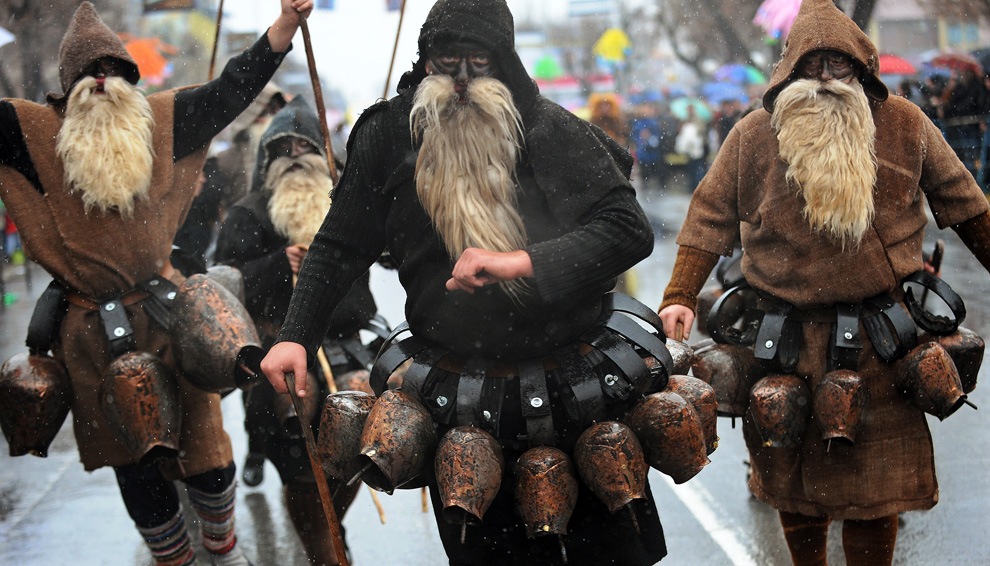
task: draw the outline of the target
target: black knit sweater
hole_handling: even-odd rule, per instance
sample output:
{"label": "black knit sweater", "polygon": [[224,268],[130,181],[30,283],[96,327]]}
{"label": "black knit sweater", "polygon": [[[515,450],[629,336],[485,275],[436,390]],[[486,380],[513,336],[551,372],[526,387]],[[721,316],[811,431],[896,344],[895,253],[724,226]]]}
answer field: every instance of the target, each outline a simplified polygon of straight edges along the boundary
{"label": "black knit sweater", "polygon": [[414,88],[410,88],[392,100],[375,105],[362,115],[348,143],[349,160],[334,196],[334,203],[306,258],[279,340],[302,343],[312,356],[333,310],[356,278],[359,278],[387,247],[399,265],[399,278],[407,294],[405,314],[414,333],[461,354],[513,360],[541,357],[563,344],[573,342],[595,322],[601,310],[601,296],[612,288],[615,277],[651,253],[653,233],[628,180],[629,154],[609,143],[607,136],[546,99],[538,98],[524,115],[525,149],[517,167],[519,208],[531,243],[527,248],[536,276],[527,282],[531,291],[517,304],[494,284],[470,294],[444,288],[454,265],[416,195],[414,172],[417,150],[412,146],[408,117]]}

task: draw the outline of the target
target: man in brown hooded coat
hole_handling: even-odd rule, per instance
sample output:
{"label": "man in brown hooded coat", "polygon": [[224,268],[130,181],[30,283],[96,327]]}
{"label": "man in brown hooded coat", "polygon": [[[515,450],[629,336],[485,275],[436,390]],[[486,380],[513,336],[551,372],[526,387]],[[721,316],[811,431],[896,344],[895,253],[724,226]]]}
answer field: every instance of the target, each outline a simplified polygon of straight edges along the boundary
{"label": "man in brown hooded coat", "polygon": [[[0,195],[21,231],[26,252],[64,287],[69,304],[51,348],[55,358],[64,364],[72,381],[74,432],[85,470],[113,466],[126,507],[159,565],[191,564],[195,558],[184,523],[175,486],[168,478],[183,479],[201,522],[204,546],[216,564],[246,564],[233,530],[234,468],[229,440],[222,427],[219,395],[201,392],[179,378],[181,410],[180,460],[166,465],[140,465],[116,435],[99,407],[98,392],[104,371],[114,357],[102,326],[97,306],[132,293],[138,284],[156,275],[180,284],[182,277],[169,265],[170,244],[193,199],[194,182],[202,167],[210,140],[251,102],[281,63],[300,21],[312,8],[312,0],[282,0],[280,16],[254,46],[230,62],[219,78],[196,88],[168,90],[145,97],[134,85],[140,80],[137,65],[88,1],[79,6],[60,46],[60,78],[63,95],[49,95],[46,106],[23,100],[0,101]],[[142,301],[123,302],[131,325],[135,349],[156,354],[170,369],[177,369],[166,331],[151,320]]]}
{"label": "man in brown hooded coat", "polygon": [[[922,243],[927,220],[922,199],[926,199],[940,228],[952,227],[984,266],[990,270],[990,217],[987,200],[931,121],[907,99],[890,96],[878,76],[878,52],[864,33],[829,0],[806,0],[802,5],[764,99],[763,108],[748,115],[730,132],[709,173],[697,188],[678,240],[678,257],[659,312],[669,336],[681,325],[690,330],[698,294],[720,255],[730,256],[737,240],[743,246],[742,273],[765,304],[789,305],[803,342],[791,372],[814,390],[827,371],[838,305],[859,305],[884,293],[900,301],[902,279],[923,268]],[[855,445],[829,447],[810,428],[794,448],[765,446],[750,416],[743,427],[753,466],[750,487],[755,496],[777,508],[795,564],[825,564],[826,534],[831,519],[843,520],[843,544],[848,564],[888,564],[892,561],[899,512],[932,508],[938,497],[931,438],[925,416],[895,387],[896,364],[879,359],[880,346],[859,330],[863,347],[853,359],[868,395]],[[773,346],[757,339],[756,348]]]}

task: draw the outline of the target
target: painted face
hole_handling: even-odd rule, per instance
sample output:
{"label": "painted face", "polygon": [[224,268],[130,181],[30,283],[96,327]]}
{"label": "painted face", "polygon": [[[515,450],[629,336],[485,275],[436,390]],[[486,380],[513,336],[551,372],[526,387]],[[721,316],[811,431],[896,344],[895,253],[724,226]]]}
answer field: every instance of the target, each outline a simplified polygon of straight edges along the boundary
{"label": "painted face", "polygon": [[272,141],[268,146],[269,157],[273,160],[280,157],[290,157],[294,158],[305,154],[318,153],[317,149],[304,139],[294,136],[285,136]]}
{"label": "painted face", "polygon": [[841,52],[829,50],[817,50],[808,53],[797,63],[796,72],[801,78],[814,79],[825,81],[834,79],[848,84],[852,80],[857,77],[858,73],[857,65],[853,58]]}
{"label": "painted face", "polygon": [[93,62],[82,72],[82,76],[91,76],[97,80],[97,87],[96,92],[104,92],[103,87],[105,80],[112,77],[125,77],[128,71],[128,65],[121,60],[111,57],[103,57]]}
{"label": "painted face", "polygon": [[491,50],[479,43],[471,41],[460,41],[443,44],[433,49],[427,61],[426,69],[429,74],[444,74],[452,77],[456,83],[466,84],[470,79],[493,76],[497,67]]}

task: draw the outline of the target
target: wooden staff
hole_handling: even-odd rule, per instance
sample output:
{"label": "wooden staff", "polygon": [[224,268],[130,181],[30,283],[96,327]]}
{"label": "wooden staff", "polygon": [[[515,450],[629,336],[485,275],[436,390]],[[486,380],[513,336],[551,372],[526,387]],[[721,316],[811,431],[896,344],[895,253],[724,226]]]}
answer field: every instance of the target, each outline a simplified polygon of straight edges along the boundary
{"label": "wooden staff", "polygon": [[315,61],[307,19],[301,19],[300,24],[302,32],[313,91],[325,147],[326,156],[332,181],[336,185],[339,177],[333,156],[331,140],[326,115],[326,111],[321,87],[316,68]]}
{"label": "wooden staff", "polygon": [[214,77],[215,66],[220,38],[221,24],[223,10],[224,0],[220,0],[219,3],[216,21],[216,26],[214,42],[212,50],[211,60],[209,68],[208,80],[212,80]]}
{"label": "wooden staff", "polygon": [[393,51],[382,97],[382,98],[387,100],[390,83],[390,79],[392,74],[397,53],[398,45],[403,23],[406,3],[406,0],[401,1],[399,21],[393,48]]}
{"label": "wooden staff", "polygon": [[[301,427],[307,452],[328,523],[336,557],[341,566],[348,566],[344,543],[339,520],[334,509],[332,498],[324,472],[316,457],[316,447],[310,423],[303,421]],[[288,372],[285,376],[288,392],[296,413],[302,418],[306,413],[301,399],[297,396],[294,373]]]}

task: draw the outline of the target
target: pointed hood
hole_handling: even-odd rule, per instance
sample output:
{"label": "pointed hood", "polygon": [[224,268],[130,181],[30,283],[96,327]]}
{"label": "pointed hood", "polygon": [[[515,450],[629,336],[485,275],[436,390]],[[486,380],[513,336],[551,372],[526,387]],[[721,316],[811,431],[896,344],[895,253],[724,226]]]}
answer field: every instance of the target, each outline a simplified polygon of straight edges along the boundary
{"label": "pointed hood", "polygon": [[472,40],[487,46],[495,55],[499,68],[498,78],[504,82],[512,92],[516,106],[523,113],[538,97],[538,89],[526,70],[515,49],[514,20],[505,0],[438,0],[431,9],[421,29],[418,41],[419,59],[414,65],[413,70],[406,73],[399,82],[399,90],[417,86],[426,75],[425,64],[431,49],[439,43],[451,40]]}
{"label": "pointed hood", "polygon": [[302,96],[296,96],[283,108],[276,114],[260,139],[252,185],[252,190],[261,190],[270,161],[270,157],[268,153],[268,145],[275,140],[285,137],[297,137],[305,140],[315,148],[324,159],[327,157],[319,119],[315,112]]}
{"label": "pointed hood", "polygon": [[47,98],[50,104],[57,105],[64,103],[70,90],[86,68],[99,59],[109,57],[117,59],[125,63],[128,68],[123,78],[135,85],[141,77],[136,63],[127,51],[119,37],[104,23],[91,2],[86,1],[79,5],[61,42],[59,52],[59,75],[62,95],[49,94]]}
{"label": "pointed hood", "polygon": [[772,114],[775,101],[781,90],[795,78],[794,71],[799,60],[809,52],[817,50],[832,50],[844,53],[854,58],[865,70],[861,81],[868,96],[876,100],[886,100],[889,91],[879,77],[879,58],[877,49],[863,31],[830,0],[803,0],[798,14],[787,37],[781,59],[774,68],[763,102],[764,108]]}

